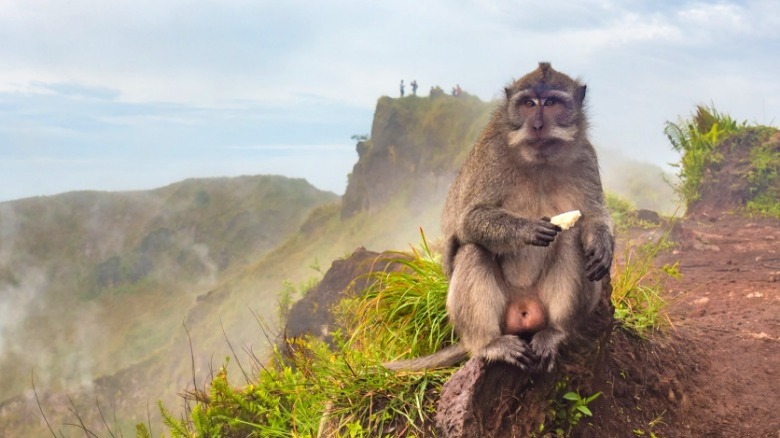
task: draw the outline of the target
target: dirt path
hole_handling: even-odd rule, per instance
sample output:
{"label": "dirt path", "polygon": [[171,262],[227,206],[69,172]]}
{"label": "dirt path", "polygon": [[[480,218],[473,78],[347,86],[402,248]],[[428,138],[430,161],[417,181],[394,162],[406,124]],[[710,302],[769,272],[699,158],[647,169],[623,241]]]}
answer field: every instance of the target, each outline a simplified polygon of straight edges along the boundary
{"label": "dirt path", "polygon": [[670,293],[674,298],[670,306],[670,313],[678,331],[696,344],[702,372],[682,408],[679,436],[704,437],[780,437],[780,222],[773,220],[725,216],[718,219],[686,219],[682,224],[679,249],[658,258],[661,263],[680,261],[681,279],[670,283]]}

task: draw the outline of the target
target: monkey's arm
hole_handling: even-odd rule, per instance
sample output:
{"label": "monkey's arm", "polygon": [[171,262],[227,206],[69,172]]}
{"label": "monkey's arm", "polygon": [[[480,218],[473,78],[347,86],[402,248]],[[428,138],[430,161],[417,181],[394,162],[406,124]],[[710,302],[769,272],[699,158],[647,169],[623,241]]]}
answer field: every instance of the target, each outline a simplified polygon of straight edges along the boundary
{"label": "monkey's arm", "polygon": [[549,246],[561,230],[559,226],[553,224],[547,219],[532,220],[517,216],[503,209],[482,204],[478,204],[467,210],[461,219],[459,226],[459,240],[464,243],[475,243],[495,254],[502,254],[515,251],[523,245],[544,246]]}
{"label": "monkey's arm", "polygon": [[582,242],[586,261],[585,269],[587,277],[590,281],[600,281],[609,271],[613,260],[614,242],[614,226],[611,217],[605,207],[599,205],[592,212],[589,219],[583,222]]}

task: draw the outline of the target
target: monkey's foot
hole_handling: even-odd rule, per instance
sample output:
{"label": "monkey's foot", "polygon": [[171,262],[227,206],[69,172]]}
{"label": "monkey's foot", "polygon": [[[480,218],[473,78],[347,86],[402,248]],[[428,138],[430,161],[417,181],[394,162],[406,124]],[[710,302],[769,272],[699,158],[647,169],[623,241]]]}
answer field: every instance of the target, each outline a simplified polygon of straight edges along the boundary
{"label": "monkey's foot", "polygon": [[480,351],[479,356],[489,363],[498,361],[507,363],[517,367],[524,371],[530,370],[537,361],[536,356],[527,342],[514,335],[504,335],[492,341]]}
{"label": "monkey's foot", "polygon": [[559,331],[551,328],[547,328],[535,334],[530,342],[530,346],[535,356],[539,358],[538,369],[541,371],[551,372],[554,368],[558,353],[559,346],[565,335]]}

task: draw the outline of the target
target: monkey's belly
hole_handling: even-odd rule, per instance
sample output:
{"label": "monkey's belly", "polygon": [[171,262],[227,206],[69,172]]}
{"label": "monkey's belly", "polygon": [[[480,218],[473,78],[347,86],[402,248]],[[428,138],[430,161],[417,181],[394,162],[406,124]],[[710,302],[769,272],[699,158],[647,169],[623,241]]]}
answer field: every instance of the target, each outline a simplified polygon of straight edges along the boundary
{"label": "monkey's belly", "polygon": [[575,248],[579,248],[579,232],[576,228],[559,233],[554,242],[548,247],[537,247],[529,246],[524,248],[516,253],[502,256],[500,265],[505,281],[510,287],[519,291],[538,291],[539,284],[544,280],[547,275],[558,267],[563,265],[578,269],[582,262]]}
{"label": "monkey's belly", "polygon": [[533,289],[541,276],[543,269],[548,263],[548,256],[550,248],[528,247],[518,253],[506,256],[501,260],[501,268],[505,281],[511,288],[519,290]]}

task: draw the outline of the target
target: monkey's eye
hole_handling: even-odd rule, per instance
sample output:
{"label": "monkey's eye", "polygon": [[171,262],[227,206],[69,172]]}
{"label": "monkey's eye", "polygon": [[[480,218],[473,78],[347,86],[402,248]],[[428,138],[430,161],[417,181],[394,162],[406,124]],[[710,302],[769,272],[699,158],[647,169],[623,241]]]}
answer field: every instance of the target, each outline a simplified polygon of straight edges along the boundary
{"label": "monkey's eye", "polygon": [[527,99],[522,103],[527,107],[531,107],[535,106],[535,101],[534,103],[533,99]]}
{"label": "monkey's eye", "polygon": [[555,104],[556,103],[556,99],[554,98],[548,98],[544,100],[544,106],[551,106]]}

